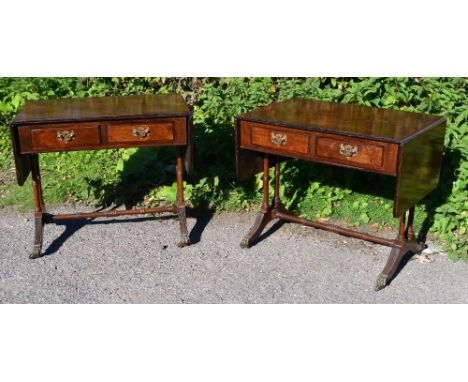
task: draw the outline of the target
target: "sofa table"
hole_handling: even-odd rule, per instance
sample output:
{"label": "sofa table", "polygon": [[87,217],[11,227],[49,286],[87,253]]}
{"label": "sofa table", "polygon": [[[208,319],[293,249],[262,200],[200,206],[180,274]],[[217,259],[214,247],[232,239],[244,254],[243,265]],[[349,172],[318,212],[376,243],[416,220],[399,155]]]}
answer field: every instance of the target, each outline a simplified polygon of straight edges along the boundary
{"label": "sofa table", "polygon": [[[375,289],[380,290],[390,282],[407,252],[418,253],[426,246],[416,241],[413,229],[414,206],[437,186],[441,167],[446,121],[443,117],[410,112],[304,99],[292,99],[268,105],[262,108],[237,116],[235,125],[236,131],[236,169],[239,180],[244,180],[263,170],[263,203],[254,224],[242,241],[241,247],[249,247],[272,219],[279,219],[325,230],[391,247],[390,257],[378,278]],[[396,177],[393,216],[400,219],[398,236],[392,240],[317,221],[311,221],[286,212],[279,197],[280,172],[280,157],[296,158]],[[269,202],[269,167],[275,165],[275,182],[273,203]],[[275,160],[273,165],[271,159],[272,154]]]}
{"label": "sofa table", "polygon": [[[158,94],[154,95],[119,96],[76,99],[59,99],[28,102],[12,122],[11,129],[18,185],[23,185],[31,172],[35,209],[35,229],[33,249],[30,258],[40,257],[43,240],[43,228],[45,223],[74,219],[171,212],[178,215],[181,239],[178,245],[185,246],[189,244],[187,230],[185,204],[183,192],[183,175],[184,157],[187,172],[190,173],[192,168],[192,116],[182,97],[176,94]],[[149,146],[176,146],[176,160],[177,200],[174,205],[151,208],[54,215],[46,213],[42,192],[38,154],[49,152],[110,149]]]}

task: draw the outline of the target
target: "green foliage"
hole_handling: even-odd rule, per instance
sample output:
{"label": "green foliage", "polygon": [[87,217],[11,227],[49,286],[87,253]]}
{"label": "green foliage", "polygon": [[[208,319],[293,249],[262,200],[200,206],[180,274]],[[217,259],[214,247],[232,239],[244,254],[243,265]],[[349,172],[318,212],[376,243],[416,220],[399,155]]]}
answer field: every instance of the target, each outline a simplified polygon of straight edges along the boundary
{"label": "green foliage", "polygon": [[[261,175],[245,183],[236,182],[234,171],[234,152],[233,121],[235,115],[278,100],[301,97],[444,115],[448,120],[443,167],[438,189],[423,200],[416,210],[415,222],[424,237],[428,230],[443,240],[452,259],[468,259],[468,104],[467,99],[468,79],[464,78],[169,78],[0,78],[0,206],[13,204],[25,208],[31,208],[31,187],[18,187],[15,182],[11,148],[8,127],[13,117],[26,101],[40,99],[178,92],[193,106],[195,145],[195,173],[186,182],[185,196],[191,206],[235,210],[252,208],[261,201]],[[174,150],[147,148],[139,149],[96,151],[49,154],[40,156],[46,202],[86,202],[95,201],[100,204],[153,205],[175,201]],[[282,186],[280,191],[286,206],[309,218],[339,220],[350,226],[365,224],[394,227],[396,223],[392,216],[392,202],[393,178],[294,160],[282,162]]]}

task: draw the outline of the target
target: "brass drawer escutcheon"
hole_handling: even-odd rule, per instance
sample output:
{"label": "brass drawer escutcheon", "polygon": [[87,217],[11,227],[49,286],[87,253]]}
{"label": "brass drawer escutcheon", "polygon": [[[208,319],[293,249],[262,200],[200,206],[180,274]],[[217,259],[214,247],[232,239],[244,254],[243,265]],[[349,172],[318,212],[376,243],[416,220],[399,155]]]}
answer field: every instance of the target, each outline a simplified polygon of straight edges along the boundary
{"label": "brass drawer escutcheon", "polygon": [[287,144],[287,134],[277,133],[272,132],[271,135],[271,142],[279,146],[283,146],[283,145]]}
{"label": "brass drawer escutcheon", "polygon": [[57,140],[65,142],[69,142],[75,139],[75,134],[73,130],[63,130],[61,131],[57,131]]}
{"label": "brass drawer escutcheon", "polygon": [[143,139],[149,136],[150,134],[150,128],[147,126],[141,126],[133,128],[132,133],[133,136],[138,137],[141,139]]}
{"label": "brass drawer escutcheon", "polygon": [[339,152],[346,157],[352,157],[358,155],[358,147],[356,146],[357,145],[353,146],[349,144],[340,144],[340,147]]}

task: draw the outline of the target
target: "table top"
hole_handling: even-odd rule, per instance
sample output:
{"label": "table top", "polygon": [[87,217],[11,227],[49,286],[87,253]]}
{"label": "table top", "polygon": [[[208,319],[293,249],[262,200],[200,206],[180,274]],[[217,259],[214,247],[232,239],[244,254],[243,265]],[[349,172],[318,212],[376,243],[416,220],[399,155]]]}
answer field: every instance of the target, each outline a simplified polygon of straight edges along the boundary
{"label": "table top", "polygon": [[426,130],[445,122],[445,117],[418,113],[341,103],[320,101],[309,99],[296,98],[270,104],[262,108],[237,116],[237,119],[249,121],[308,130],[314,130],[332,133],[338,132],[342,134],[397,143],[410,139]]}
{"label": "table top", "polygon": [[157,117],[169,117],[188,116],[191,114],[184,100],[181,95],[173,93],[166,94],[148,94],[129,96],[96,97],[75,99],[54,99],[34,101],[29,101],[17,115],[13,122],[14,125],[21,124],[56,123],[61,122],[75,122],[99,120],[108,120]]}

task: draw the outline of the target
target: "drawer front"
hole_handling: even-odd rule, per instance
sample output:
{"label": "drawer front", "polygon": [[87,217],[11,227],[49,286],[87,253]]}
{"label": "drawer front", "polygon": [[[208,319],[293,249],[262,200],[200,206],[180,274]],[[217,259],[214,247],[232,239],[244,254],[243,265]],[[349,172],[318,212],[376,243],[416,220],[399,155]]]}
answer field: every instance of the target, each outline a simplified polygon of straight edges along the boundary
{"label": "drawer front", "polygon": [[396,144],[352,138],[342,137],[331,135],[318,134],[316,138],[316,146],[315,151],[317,160],[324,161],[329,163],[344,164],[355,167],[369,169],[383,173],[396,174],[398,148]]}
{"label": "drawer front", "polygon": [[95,149],[121,148],[145,146],[170,145],[187,145],[187,118],[168,118],[110,121],[82,122],[47,125],[19,126],[18,131],[21,154],[32,153]]}
{"label": "drawer front", "polygon": [[80,124],[79,126],[70,124],[48,125],[36,126],[30,130],[30,139],[31,149],[34,151],[53,151],[84,148],[92,148],[98,146],[100,143],[100,132],[98,124],[91,124]]}
{"label": "drawer front", "polygon": [[304,157],[308,156],[310,149],[310,134],[293,131],[279,127],[261,124],[241,121],[241,143],[244,147],[263,148],[276,153],[288,155]]}
{"label": "drawer front", "polygon": [[240,120],[240,148],[293,157],[345,167],[349,167],[391,175],[397,175],[398,148],[397,144],[361,138],[350,137],[313,131],[308,131],[291,128],[280,127],[266,124]]}
{"label": "drawer front", "polygon": [[107,125],[107,140],[109,144],[122,143],[140,144],[139,143],[183,144],[187,143],[185,121],[176,119],[177,120],[157,120],[159,121],[150,120],[123,122],[117,122]]}

